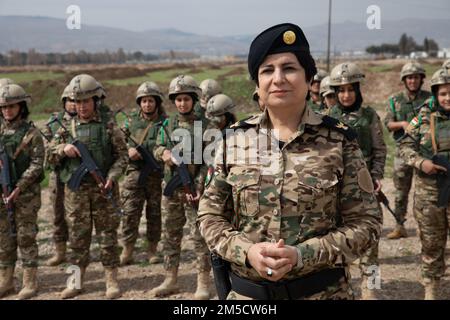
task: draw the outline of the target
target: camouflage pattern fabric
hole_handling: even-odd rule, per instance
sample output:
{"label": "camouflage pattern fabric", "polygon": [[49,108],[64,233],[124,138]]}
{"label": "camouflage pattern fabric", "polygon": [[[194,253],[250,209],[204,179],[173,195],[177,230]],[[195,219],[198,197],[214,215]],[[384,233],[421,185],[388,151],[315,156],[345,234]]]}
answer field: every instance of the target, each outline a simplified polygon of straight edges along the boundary
{"label": "camouflage pattern fabric", "polygon": [[[374,196],[372,180],[356,140],[348,140],[341,131],[323,125],[322,116],[307,107],[297,131],[284,145],[280,152],[255,149],[252,145],[256,139],[246,139],[244,130],[237,131],[235,136],[228,137],[226,141],[227,152],[225,158],[226,166],[219,163],[223,148],[219,149],[213,178],[206,188],[200,202],[198,220],[200,231],[210,250],[231,262],[232,271],[242,277],[257,281],[263,280],[254,269],[247,266],[246,261],[248,250],[254,243],[284,240],[287,245],[297,246],[302,254],[304,267],[294,267],[284,279],[294,279],[310,273],[335,266],[342,266],[348,269],[348,264],[362,256],[366,250],[376,242],[380,235],[381,212]],[[234,128],[249,128],[261,134],[274,144],[278,143],[267,128],[269,120],[267,112],[237,123]],[[331,294],[327,291],[314,296],[315,299],[326,298],[354,298],[347,277],[340,282]],[[253,149],[263,161],[255,163],[246,158],[242,163],[231,161],[228,155]],[[235,210],[227,210],[229,201]],[[235,293],[231,292],[229,298],[236,297]]]}

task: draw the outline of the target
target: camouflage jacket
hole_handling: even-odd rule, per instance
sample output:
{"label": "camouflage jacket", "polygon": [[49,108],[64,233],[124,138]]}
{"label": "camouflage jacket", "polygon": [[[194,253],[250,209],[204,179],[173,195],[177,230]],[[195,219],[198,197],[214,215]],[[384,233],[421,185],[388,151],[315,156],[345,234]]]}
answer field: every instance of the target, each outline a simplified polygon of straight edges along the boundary
{"label": "camouflage jacket", "polygon": [[401,121],[405,121],[409,122],[417,115],[419,110],[422,105],[430,96],[430,92],[426,91],[420,90],[417,94],[413,99],[410,98],[407,91],[405,90],[390,97],[388,104],[385,109],[386,113],[384,120],[384,124],[388,129],[388,123],[393,122]]}
{"label": "camouflage jacket", "polygon": [[[10,123],[4,120],[0,122],[0,139],[3,143],[10,159],[10,167],[13,171],[15,168],[21,172],[19,176],[16,177],[17,180],[15,184],[23,192],[27,190],[32,184],[38,183],[43,179],[44,175],[43,170],[45,153],[43,140],[39,131],[24,120],[14,121],[16,122]],[[8,138],[18,134],[25,128],[26,128],[24,136],[19,138],[14,144],[13,149],[9,150],[6,140],[11,141],[15,140]]]}
{"label": "camouflage jacket", "polygon": [[382,179],[384,175],[384,170],[387,152],[387,148],[384,141],[382,124],[378,115],[374,109],[368,106],[361,106],[358,111],[350,112],[342,112],[340,105],[336,105],[330,109],[329,115],[341,121],[352,128],[357,132],[359,145],[362,151],[371,175],[373,179]]}
{"label": "camouflage jacket", "polygon": [[[185,116],[178,114],[167,119],[164,123],[160,131],[156,140],[156,145],[153,151],[155,159],[158,161],[162,161],[162,155],[166,149],[174,151],[174,147],[179,144],[183,146],[183,149],[188,151],[191,163],[187,165],[189,172],[196,186],[196,189],[202,191],[204,186],[204,182],[207,170],[207,166],[200,160],[201,164],[195,163],[194,158],[196,155],[200,157],[199,152],[203,152],[205,146],[203,142],[203,133],[207,126],[207,121],[198,117],[194,112],[189,115]],[[168,137],[178,128],[189,130],[191,140],[185,139],[180,142],[174,142],[170,140],[174,138]],[[176,169],[175,165],[172,166],[164,165],[164,180],[166,183],[172,178],[175,173]],[[194,122],[202,123],[202,129],[199,133],[194,132]],[[201,147],[199,151],[195,149],[196,145]]]}
{"label": "camouflage jacket", "polygon": [[[120,178],[127,164],[127,149],[123,134],[112,119],[108,123],[104,123],[112,147],[111,154],[105,154],[104,157],[108,157],[112,160],[105,179],[109,179],[116,181]],[[53,165],[57,166],[60,165],[62,169],[67,163],[69,159],[66,156],[64,152],[64,147],[69,143],[71,143],[71,139],[68,132],[65,132],[63,128],[59,128],[49,146],[48,155],[48,162]],[[101,117],[97,111],[93,119],[87,122],[77,117],[74,117],[67,128],[72,136],[79,126],[91,123],[103,123]]]}
{"label": "camouflage jacket", "polygon": [[[335,121],[332,126],[326,124],[335,119],[317,114],[307,107],[297,131],[284,145],[278,153],[258,147],[254,152],[262,160],[254,162],[248,156],[242,161],[232,161],[230,155],[252,150],[252,144],[258,139],[243,139],[252,130],[269,140],[273,146],[279,144],[268,129],[268,111],[237,123],[232,128],[239,129],[235,136],[226,137],[225,143],[227,152],[223,153],[224,146],[218,150],[213,177],[207,186],[200,202],[198,214],[199,229],[210,250],[230,261],[234,272],[248,279],[261,280],[257,272],[246,265],[247,252],[254,243],[284,240],[287,245],[297,246],[302,254],[304,267],[296,267],[285,276],[290,279],[333,266],[345,266],[362,255],[380,236],[381,214],[373,192],[373,184],[357,142],[345,136],[352,130]],[[228,210],[227,201],[232,201],[233,210]]]}
{"label": "camouflage jacket", "polygon": [[[419,171],[422,160],[431,159],[434,154],[440,154],[446,156],[450,161],[450,117],[438,111],[436,111],[427,104],[425,104],[420,110],[418,116],[411,121],[407,131],[408,134],[400,141],[400,154],[405,160],[407,164],[414,167]],[[431,176],[429,176],[430,180],[435,181]]]}

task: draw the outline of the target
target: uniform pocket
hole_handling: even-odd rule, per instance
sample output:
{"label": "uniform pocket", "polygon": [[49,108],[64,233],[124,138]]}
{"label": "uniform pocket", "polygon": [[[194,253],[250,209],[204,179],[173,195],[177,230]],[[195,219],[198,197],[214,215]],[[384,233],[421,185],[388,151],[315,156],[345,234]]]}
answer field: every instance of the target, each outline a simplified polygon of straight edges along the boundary
{"label": "uniform pocket", "polygon": [[234,206],[234,210],[240,215],[245,216],[255,216],[259,211],[260,178],[260,172],[258,168],[236,167],[232,167],[227,177],[227,182],[232,186]]}

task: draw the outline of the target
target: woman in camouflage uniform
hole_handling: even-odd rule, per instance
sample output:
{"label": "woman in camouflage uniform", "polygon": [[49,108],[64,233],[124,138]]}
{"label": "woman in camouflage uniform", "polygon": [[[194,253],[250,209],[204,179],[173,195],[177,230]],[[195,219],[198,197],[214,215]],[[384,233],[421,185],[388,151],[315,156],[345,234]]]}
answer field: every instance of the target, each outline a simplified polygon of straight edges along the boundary
{"label": "woman in camouflage uniform", "polygon": [[[306,103],[309,83],[316,72],[315,63],[309,52],[309,45],[301,29],[296,25],[286,23],[269,28],[256,37],[250,48],[248,64],[251,77],[258,85],[260,98],[266,108],[263,113],[239,122],[231,127],[239,130],[225,139],[216,156],[214,173],[200,201],[198,220],[201,232],[211,251],[230,263],[231,290],[228,294],[227,299],[326,299],[353,298],[348,264],[362,255],[379,237],[381,216],[373,192],[373,184],[352,130],[329,117],[316,114]],[[255,145],[255,141],[270,141],[269,146]],[[228,210],[230,201],[233,210]],[[244,156],[236,159],[235,154]]]}
{"label": "woman in camouflage uniform", "polygon": [[[23,286],[18,295],[19,299],[27,299],[37,294],[38,287],[37,278],[38,254],[38,247],[36,239],[38,230],[37,221],[37,214],[41,206],[40,191],[40,183],[44,177],[43,169],[44,153],[44,144],[39,131],[26,121],[29,113],[28,108],[30,97],[19,85],[11,84],[0,87],[0,104],[2,116],[0,120],[0,150],[3,154],[1,163],[2,179],[2,186],[8,189],[9,195],[2,192],[3,201],[0,206],[0,297],[14,291],[14,284],[13,279],[15,266],[17,258],[17,248],[21,254],[23,270]],[[7,175],[11,182],[9,188],[4,179]],[[11,207],[7,208],[8,203]]]}
{"label": "woman in camouflage uniform", "polygon": [[446,161],[450,161],[450,73],[448,69],[441,69],[436,71],[431,80],[432,95],[435,101],[436,109],[432,109],[429,104],[425,104],[420,110],[418,116],[412,120],[407,130],[408,135],[400,142],[400,154],[409,166],[414,166],[416,174],[414,200],[414,215],[418,223],[422,249],[422,274],[426,300],[439,299],[439,291],[440,279],[445,275],[445,251],[449,227],[448,220],[450,216],[450,204],[449,199],[444,199],[443,203],[438,204],[439,190],[437,182],[438,174],[444,174],[445,168],[436,164],[430,159],[434,156],[439,156]]}

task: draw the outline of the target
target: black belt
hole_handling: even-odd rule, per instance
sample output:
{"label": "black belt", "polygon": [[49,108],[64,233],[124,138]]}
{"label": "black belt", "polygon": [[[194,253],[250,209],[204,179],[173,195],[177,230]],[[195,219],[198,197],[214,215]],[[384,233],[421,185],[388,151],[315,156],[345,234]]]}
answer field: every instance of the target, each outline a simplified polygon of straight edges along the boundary
{"label": "black belt", "polygon": [[241,277],[230,271],[231,284],[232,290],[241,295],[253,298],[259,300],[281,300],[286,299],[291,300],[295,300],[309,296],[322,291],[326,289],[326,287],[334,285],[339,282],[340,279],[345,276],[345,268],[334,268],[332,269],[327,269],[307,275],[297,279],[274,282],[266,281],[252,281]]}

